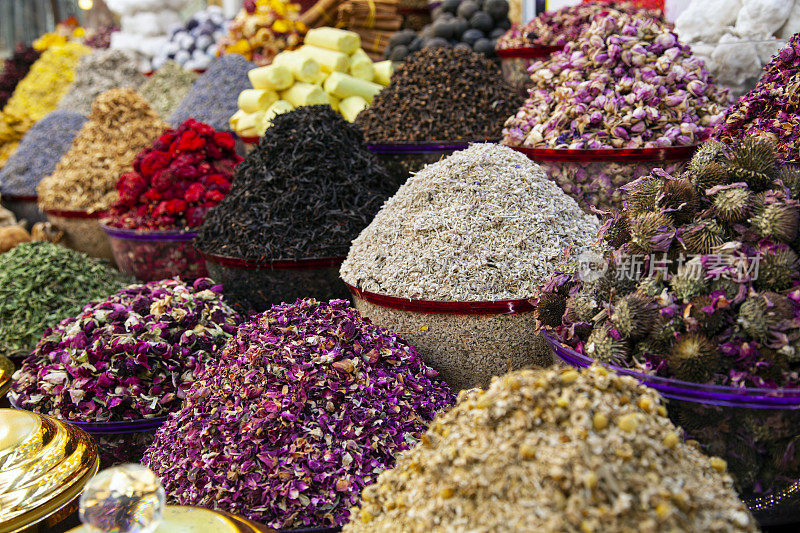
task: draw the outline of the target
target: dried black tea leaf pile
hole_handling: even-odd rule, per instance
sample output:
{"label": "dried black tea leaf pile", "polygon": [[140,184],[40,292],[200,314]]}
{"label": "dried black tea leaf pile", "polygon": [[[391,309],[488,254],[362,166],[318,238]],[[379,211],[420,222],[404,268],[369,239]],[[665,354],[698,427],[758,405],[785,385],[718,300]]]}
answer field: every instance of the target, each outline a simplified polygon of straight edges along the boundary
{"label": "dried black tea leaf pile", "polygon": [[363,130],[368,143],[473,140],[500,138],[504,122],[522,105],[524,99],[504,81],[500,66],[480,54],[459,48],[428,48],[412,54],[392,75],[390,85],[377,95],[370,106],[359,114],[355,123]]}
{"label": "dried black tea leaf pile", "polygon": [[397,188],[385,170],[365,147],[361,132],[328,106],[304,106],[276,117],[259,144],[237,168],[231,192],[219,205],[211,209],[200,232],[196,246],[203,252],[241,259],[262,261],[345,256],[353,238],[368,225],[383,203]]}

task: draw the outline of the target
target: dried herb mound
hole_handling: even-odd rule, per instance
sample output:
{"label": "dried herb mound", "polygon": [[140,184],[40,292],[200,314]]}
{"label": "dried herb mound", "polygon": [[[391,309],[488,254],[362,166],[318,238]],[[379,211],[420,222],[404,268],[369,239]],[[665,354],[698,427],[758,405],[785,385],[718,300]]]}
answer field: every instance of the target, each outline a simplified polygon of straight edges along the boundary
{"label": "dried herb mound", "polygon": [[694,144],[703,139],[720,120],[730,99],[727,90],[717,87],[702,60],[692,54],[690,47],[679,42],[670,25],[658,20],[615,12],[598,18],[577,39],[567,44],[563,50],[552,55],[549,60],[535,63],[529,69],[533,86],[524,105],[507,120],[503,131],[504,143],[515,146],[580,149],[634,148],[660,148]]}
{"label": "dried herb mound", "polygon": [[369,222],[384,201],[396,188],[385,170],[365,147],[361,132],[329,107],[320,105],[302,107],[276,117],[259,144],[236,169],[234,182],[230,194],[216,207],[211,209],[200,231],[197,246],[203,252],[249,260],[273,260],[344,256],[351,242]]}
{"label": "dried herb mound", "polygon": [[7,356],[20,356],[29,354],[34,348],[45,330],[67,317],[77,314],[86,302],[106,297],[132,281],[104,263],[72,250],[46,242],[32,242],[18,245],[12,250],[0,255],[0,354]]}
{"label": "dried herb mound", "polygon": [[394,464],[394,455],[413,446],[434,415],[454,402],[452,393],[421,360],[415,349],[397,336],[363,318],[342,299],[324,303],[309,299],[275,306],[242,326],[203,377],[192,387],[182,408],[157,433],[155,442],[145,455],[144,462],[161,477],[169,501],[183,505],[196,505],[226,510],[280,528],[339,525],[346,522],[362,488],[374,482],[380,472]]}
{"label": "dried herb mound", "polygon": [[410,451],[399,456],[396,466],[380,475],[377,482],[363,490],[361,507],[343,533],[411,531],[663,531],[759,531],[757,523],[737,496],[722,459],[707,456],[681,439],[681,430],[669,422],[660,394],[627,377],[619,377],[598,366],[579,371],[556,368],[516,371],[496,380],[487,391],[477,390],[460,396],[457,406],[435,419],[419,443]]}
{"label": "dried herb mound", "polygon": [[533,297],[563,259],[565,248],[576,254],[592,248],[599,225],[595,217],[584,213],[575,202],[546,177],[539,167],[522,154],[497,144],[474,144],[467,149],[426,167],[408,180],[384,206],[367,228],[355,239],[340,272],[344,281],[367,291],[394,296],[427,300],[464,301],[490,301]]}
{"label": "dried herb mound", "polygon": [[53,111],[33,126],[27,133],[14,153],[0,171],[0,193],[12,196],[36,196],[36,188],[42,179],[53,172],[58,162],[70,148],[74,139],[86,121],[81,114],[70,111]]}
{"label": "dried herb mound", "polygon": [[190,118],[209,124],[219,131],[230,131],[229,119],[238,109],[238,94],[252,86],[246,73],[258,66],[238,54],[229,54],[218,59],[197,80],[169,117],[168,122],[176,127]]}
{"label": "dried herb mound", "polygon": [[70,149],[58,163],[54,172],[43,180],[37,188],[40,205],[45,209],[63,209],[93,212],[107,210],[117,199],[115,185],[120,175],[130,171],[137,154],[152,143],[167,127],[139,94],[130,88],[108,90],[95,99],[89,119],[75,138]]}
{"label": "dried herb mound", "polygon": [[474,140],[500,137],[503,122],[522,104],[522,97],[504,81],[499,65],[484,56],[468,50],[442,47],[424,49],[411,55],[392,75],[390,84],[377,95],[370,106],[358,115],[356,123],[364,132],[365,138],[369,143]]}
{"label": "dried herb mound", "polygon": [[168,61],[160,68],[141,86],[140,93],[160,116],[165,119],[170,116],[185,97],[198,78],[198,74],[183,68],[173,61]]}
{"label": "dried herb mound", "polygon": [[0,69],[0,108],[4,107],[8,101],[17,85],[25,76],[28,72],[31,66],[39,57],[40,53],[31,47],[27,47],[19,44],[15,49],[13,55],[4,61],[2,69]]}
{"label": "dried herb mound", "polygon": [[795,34],[765,68],[763,74],[753,90],[739,98],[737,102],[728,109],[722,122],[714,132],[714,136],[724,141],[746,138],[752,136],[762,136],[777,142],[777,151],[781,158],[787,160],[800,160],[800,146],[797,141],[800,136],[800,70],[800,34]]}
{"label": "dried herb mound", "polygon": [[239,321],[238,315],[223,302],[221,285],[213,285],[210,279],[202,278],[189,285],[175,279],[130,286],[105,299],[86,304],[82,311],[47,330],[33,352],[14,375],[14,383],[9,396],[18,407],[63,419],[104,422],[158,417],[175,410],[180,406],[191,383],[195,381],[203,367],[234,332]]}
{"label": "dried herb mound", "polygon": [[85,116],[90,116],[93,101],[101,94],[110,89],[128,87],[137,89],[145,82],[145,78],[139,70],[137,53],[127,50],[111,49],[109,50],[95,50],[90,54],[81,58],[75,72],[75,80],[59,103],[58,109],[75,111]]}
{"label": "dried herb mound", "polygon": [[112,206],[104,222],[112,226],[121,228],[154,230],[195,228],[201,225],[209,209],[217,205],[230,190],[234,167],[243,160],[235,153],[235,138],[229,133],[216,131],[209,125],[190,119],[175,130],[168,130],[155,141],[152,146],[142,151],[133,162],[133,171],[122,175],[116,183],[119,201]]}

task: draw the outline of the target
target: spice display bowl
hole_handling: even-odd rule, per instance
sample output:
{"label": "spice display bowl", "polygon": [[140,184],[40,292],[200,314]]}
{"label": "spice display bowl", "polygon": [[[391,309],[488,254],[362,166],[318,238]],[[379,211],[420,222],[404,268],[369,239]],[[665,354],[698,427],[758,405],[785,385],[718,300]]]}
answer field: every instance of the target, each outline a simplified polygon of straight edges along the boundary
{"label": "spice display bowl", "polygon": [[497,142],[493,140],[465,140],[422,143],[398,143],[368,144],[367,149],[375,155],[387,170],[394,181],[394,186],[398,188],[403,185],[410,176],[429,164],[434,163],[454,152],[468,148],[470,142]]}
{"label": "spice display bowl", "polygon": [[[734,478],[740,495],[762,526],[785,524],[800,521],[800,450],[796,450],[795,444],[800,438],[800,389],[772,389],[742,388],[689,382],[646,374],[632,369],[606,365],[619,374],[633,377],[642,383],[657,390],[669,401],[667,407],[670,418],[678,425],[683,427],[687,437],[698,441],[705,452],[725,459]],[[587,367],[595,360],[564,345],[551,335],[543,333],[544,338],[558,358],[573,367]]]}
{"label": "spice display bowl", "polygon": [[100,219],[104,216],[102,212],[89,213],[80,211],[45,209],[49,222],[65,233],[60,243],[70,248],[84,253],[92,257],[114,261],[114,257],[109,238],[100,225]]}
{"label": "spice display bowl", "polygon": [[109,237],[114,258],[120,270],[142,281],[153,281],[179,276],[186,281],[208,276],[205,259],[194,247],[192,241],[198,234],[194,231],[177,230],[155,231],[122,229],[105,225],[101,221],[101,227]]}
{"label": "spice display bowl", "polygon": [[14,214],[18,221],[24,220],[28,223],[29,227],[38,222],[43,222],[47,220],[45,213],[39,208],[37,196],[28,196],[2,195],[2,206],[9,210]]}
{"label": "spice display bowl", "polygon": [[528,93],[527,91],[531,84],[531,78],[528,70],[531,65],[538,61],[546,60],[553,54],[563,49],[563,46],[533,46],[526,47],[503,49],[496,50],[496,54],[500,58],[502,71],[504,79],[526,97]]}
{"label": "spice display bowl", "polygon": [[575,199],[584,210],[591,213],[591,206],[606,210],[611,208],[622,209],[623,191],[619,188],[641,177],[649,175],[656,168],[661,168],[673,175],[680,174],[694,154],[698,145],[689,145],[664,148],[574,150],[568,149],[534,148],[511,146],[514,150],[521,152],[540,165],[550,179],[558,184],[564,191]]}
{"label": "spice display bowl", "polygon": [[205,258],[209,276],[224,287],[224,293],[229,303],[243,310],[261,312],[269,308],[274,304],[295,302],[299,298],[312,297],[322,301],[333,299],[347,299],[348,295],[347,288],[339,278],[339,268],[345,257],[317,258],[294,260],[257,261],[234,258],[201,252]]}
{"label": "spice display bowl", "polygon": [[0,354],[0,399],[4,398],[11,387],[12,383],[12,378],[15,368],[14,363],[8,358]]}
{"label": "spice display bowl", "polygon": [[441,378],[456,390],[488,385],[492,377],[525,367],[551,365],[553,360],[552,354],[535,327],[534,304],[528,299],[478,302],[428,301],[394,297],[364,291],[348,284],[357,310],[376,324],[392,330],[418,349],[423,360],[438,372]]}
{"label": "spice display bowl", "polygon": [[[261,524],[224,511],[190,506],[166,505],[163,510],[161,521],[153,533],[168,533],[176,531],[188,532],[203,531],[212,531],[216,533],[275,533],[276,530],[267,527]],[[68,533],[93,533],[97,530],[84,525],[70,530]]]}
{"label": "spice display bowl", "polygon": [[0,488],[0,501],[4,502],[0,509],[0,531],[27,532],[63,531],[64,523],[73,516],[78,507],[79,496],[87,482],[97,473],[99,465],[96,445],[85,432],[74,426],[46,416],[15,409],[0,409],[0,418],[3,422],[4,435],[0,442],[0,455],[3,459],[3,482]]}

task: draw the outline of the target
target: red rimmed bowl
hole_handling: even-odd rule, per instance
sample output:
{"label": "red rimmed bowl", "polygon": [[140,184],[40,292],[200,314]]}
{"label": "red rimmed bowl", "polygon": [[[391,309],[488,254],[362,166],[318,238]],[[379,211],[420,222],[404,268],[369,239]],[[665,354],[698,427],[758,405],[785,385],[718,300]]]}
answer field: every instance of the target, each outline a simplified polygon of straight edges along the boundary
{"label": "red rimmed bowl", "polygon": [[70,248],[84,253],[92,257],[113,261],[114,257],[109,238],[100,225],[100,220],[104,215],[103,211],[90,213],[83,211],[48,209],[44,209],[49,222],[58,229],[65,232],[60,243]]}
{"label": "red rimmed bowl", "polygon": [[502,71],[504,79],[526,97],[528,93],[528,89],[532,84],[531,77],[529,73],[529,67],[538,61],[547,60],[553,54],[563,49],[563,46],[532,46],[528,47],[501,49],[497,49],[496,54],[500,58]]}
{"label": "red rimmed bowl", "polygon": [[404,184],[409,177],[427,165],[435,162],[457,151],[467,149],[470,143],[499,142],[499,139],[478,139],[474,140],[436,141],[421,143],[376,143],[367,145],[367,149],[374,154],[389,172],[393,180],[393,184],[397,188]]}
{"label": "red rimmed bowl", "polygon": [[31,226],[38,222],[43,222],[47,220],[46,214],[39,208],[37,196],[25,196],[4,194],[2,197],[2,206],[9,210],[14,214],[18,221],[25,220]]}
{"label": "red rimmed bowl", "polygon": [[200,252],[205,259],[210,277],[223,285],[225,295],[229,302],[244,311],[262,312],[275,304],[295,302],[299,298],[312,297],[322,301],[333,299],[347,299],[348,293],[346,286],[339,280],[339,268],[345,257],[315,258],[292,260],[272,260],[258,261],[241,259]]}
{"label": "red rimmed bowl", "polygon": [[623,191],[619,188],[641,177],[649,175],[656,168],[662,168],[673,176],[681,173],[696,151],[698,145],[662,148],[578,150],[511,146],[514,150],[519,151],[541,166],[549,178],[557,183],[563,190],[577,201],[585,211],[592,213],[591,206],[604,210],[613,208],[622,210]]}
{"label": "red rimmed bowl", "polygon": [[447,383],[456,390],[488,385],[492,377],[513,370],[530,366],[547,366],[553,362],[552,354],[535,328],[534,303],[529,299],[475,302],[431,301],[396,297],[368,292],[348,284],[357,309],[362,315],[395,332],[417,348],[424,361],[438,372]]}
{"label": "red rimmed bowl", "polygon": [[[698,441],[706,452],[725,459],[742,498],[762,526],[792,523],[800,520],[800,420],[800,389],[756,389],[694,383],[651,375],[627,368],[605,365],[622,375],[628,375],[657,390],[669,401],[667,406],[670,418],[684,429],[686,437]],[[544,338],[559,359],[573,367],[586,367],[593,363],[593,359],[566,346],[547,333],[542,333]]]}
{"label": "red rimmed bowl", "polygon": [[170,278],[178,276],[186,281],[208,276],[205,259],[194,247],[193,242],[198,232],[190,230],[169,230],[159,231],[133,230],[112,227],[101,223],[101,227],[109,237],[114,258],[120,270],[144,282]]}

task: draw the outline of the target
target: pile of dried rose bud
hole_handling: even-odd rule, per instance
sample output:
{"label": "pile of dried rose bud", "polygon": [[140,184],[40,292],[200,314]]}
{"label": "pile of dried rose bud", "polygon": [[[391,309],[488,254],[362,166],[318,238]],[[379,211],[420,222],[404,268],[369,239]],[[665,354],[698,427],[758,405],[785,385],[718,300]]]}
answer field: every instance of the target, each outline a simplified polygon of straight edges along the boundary
{"label": "pile of dried rose bud", "polygon": [[218,132],[208,125],[190,118],[174,130],[168,130],[155,141],[152,146],[139,153],[134,162],[132,171],[122,175],[116,184],[119,200],[110,209],[104,223],[118,228],[156,230],[197,228],[202,224],[209,209],[218,204],[230,190],[234,169],[243,159],[234,152],[235,140],[229,132]]}
{"label": "pile of dried rose bud", "polygon": [[531,65],[533,88],[528,99],[519,111],[507,120],[503,133],[505,144],[513,146],[579,149],[634,148],[660,148],[697,143],[720,120],[729,100],[727,90],[717,88],[701,60],[693,56],[689,47],[680,43],[668,26],[661,22],[622,14],[611,14],[595,20],[582,35],[548,60]]}

